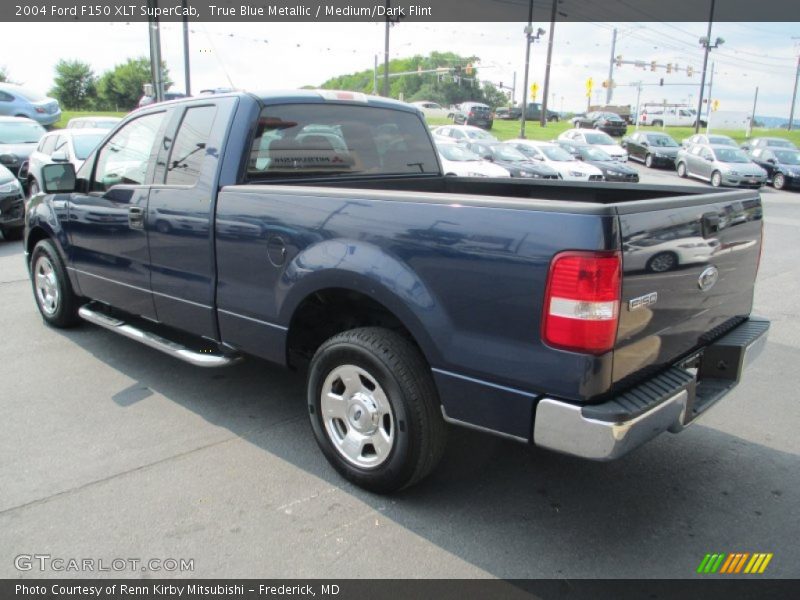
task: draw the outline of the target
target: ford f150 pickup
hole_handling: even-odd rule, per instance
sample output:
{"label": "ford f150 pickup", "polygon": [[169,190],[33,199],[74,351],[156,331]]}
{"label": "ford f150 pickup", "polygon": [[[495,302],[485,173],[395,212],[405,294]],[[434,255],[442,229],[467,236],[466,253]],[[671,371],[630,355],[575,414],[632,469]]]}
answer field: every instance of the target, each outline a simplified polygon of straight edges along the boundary
{"label": "ford f150 pickup", "polygon": [[113,129],[76,174],[69,162],[44,166],[43,189],[26,206],[25,246],[35,299],[45,323],[61,328],[86,320],[201,367],[223,367],[250,355],[307,373],[308,414],[316,440],[328,460],[344,477],[372,491],[389,492],[417,482],[434,468],[443,451],[448,423],[463,425],[552,450],[597,460],[615,459],[664,431],[679,432],[738,384],[744,367],[764,344],[769,322],[749,316],[762,245],[762,205],[758,192],[624,184],[445,177],[421,112],[411,105],[347,92],[296,91],[266,94],[230,93],[157,104],[135,111]]}

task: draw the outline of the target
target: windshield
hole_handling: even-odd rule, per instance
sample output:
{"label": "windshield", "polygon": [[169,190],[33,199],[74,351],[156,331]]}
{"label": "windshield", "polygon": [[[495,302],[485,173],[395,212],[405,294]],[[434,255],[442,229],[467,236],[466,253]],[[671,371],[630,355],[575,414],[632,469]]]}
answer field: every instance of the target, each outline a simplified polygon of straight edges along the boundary
{"label": "windshield", "polygon": [[668,136],[664,135],[648,135],[647,139],[652,146],[663,147],[677,147],[678,145],[673,139]]}
{"label": "windshield", "polygon": [[713,150],[718,161],[729,163],[747,163],[751,162],[745,153],[741,150],[734,148],[725,148],[723,149],[719,148]]}
{"label": "windshield", "polygon": [[800,152],[794,151],[779,150],[777,151],[773,151],[779,163],[790,165],[800,165]]}
{"label": "windshield", "polygon": [[596,147],[582,147],[578,149],[582,157],[587,160],[604,161],[612,161],[613,159],[610,155],[601,149]]}
{"label": "windshield", "polygon": [[498,159],[514,162],[527,161],[526,156],[512,146],[499,145],[494,147],[494,154]]}
{"label": "windshield", "polygon": [[588,133],[584,136],[588,144],[609,145],[614,145],[615,143],[613,139],[608,135],[604,133]]}
{"label": "windshield", "polygon": [[459,162],[474,161],[480,160],[479,156],[471,151],[461,146],[453,144],[446,145],[442,145],[438,147],[440,153],[446,160]]}
{"label": "windshield", "polygon": [[46,132],[44,128],[37,123],[21,121],[22,122],[0,122],[0,144],[15,144],[38,143],[40,139]]}
{"label": "windshield", "polygon": [[575,160],[570,154],[559,147],[553,146],[540,146],[539,148],[544,155],[550,160],[558,162],[569,162]]}
{"label": "windshield", "polygon": [[369,106],[323,103],[319,104],[292,104],[268,106],[263,109],[257,123],[256,133],[250,150],[247,173],[249,179],[304,177],[311,175],[334,176],[439,173],[438,162],[424,123],[415,113]]}
{"label": "windshield", "polygon": [[80,160],[85,160],[88,156],[100,142],[105,137],[104,134],[96,134],[88,135],[73,136],[73,145],[76,158]]}
{"label": "windshield", "polygon": [[732,139],[725,136],[709,136],[709,143],[713,144],[731,146],[736,148],[736,143]]}
{"label": "windshield", "polygon": [[497,140],[494,136],[485,131],[478,129],[473,130],[465,130],[466,135],[471,139],[486,140]]}

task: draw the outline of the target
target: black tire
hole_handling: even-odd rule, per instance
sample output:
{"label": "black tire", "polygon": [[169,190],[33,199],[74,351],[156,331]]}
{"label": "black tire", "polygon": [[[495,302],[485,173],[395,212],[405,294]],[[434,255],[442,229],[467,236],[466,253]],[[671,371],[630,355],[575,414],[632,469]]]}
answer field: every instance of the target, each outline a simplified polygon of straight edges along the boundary
{"label": "black tire", "polygon": [[644,163],[646,167],[651,168],[653,167],[653,158],[651,154],[647,153],[644,159]]}
{"label": "black tire", "polygon": [[[389,493],[417,483],[432,471],[442,456],[446,441],[446,428],[429,366],[417,348],[406,337],[387,329],[376,327],[364,327],[343,332],[324,342],[311,361],[308,379],[308,403],[310,420],[317,443],[330,464],[344,477],[356,485],[376,493]],[[336,434],[330,432],[336,427],[346,426],[346,438],[352,427],[357,438],[360,434],[350,416],[360,419],[363,412],[353,401],[363,390],[347,398],[348,390],[342,387],[337,393],[334,386],[329,390],[345,399],[342,410],[347,412],[347,419],[333,417],[327,423],[322,408],[322,395],[326,386],[344,385],[341,380],[334,379],[337,371],[353,367],[367,374],[367,380],[377,384],[391,408],[390,420],[393,438],[385,458],[374,466],[364,466],[357,464],[371,444],[361,444],[365,448],[355,457],[345,458],[345,445],[334,441]],[[386,415],[378,416],[378,428],[384,427]],[[366,380],[359,374],[360,386]]]}
{"label": "black tire", "polygon": [[[53,243],[49,240],[42,240],[35,246],[31,258],[31,279],[35,301],[40,312],[46,323],[57,328],[68,328],[76,325],[81,321],[77,314],[82,300],[74,292],[61,259]],[[45,305],[44,294],[39,292],[40,280],[38,276],[45,277],[47,263],[52,269],[53,277],[50,281],[50,285],[58,291],[57,299],[51,309]]]}
{"label": "black tire", "polygon": [[677,267],[679,262],[676,254],[672,252],[662,252],[655,255],[648,260],[646,267],[647,271],[659,273],[666,272]]}
{"label": "black tire", "polygon": [[548,120],[549,122],[558,123],[560,119],[559,118],[558,116],[551,116]]}
{"label": "black tire", "polygon": [[773,187],[777,190],[782,190],[785,186],[785,176],[781,173],[775,173],[773,177]]}
{"label": "black tire", "polygon": [[17,241],[22,239],[23,235],[24,227],[6,227],[0,228],[0,233],[2,233],[4,240],[9,241]]}
{"label": "black tire", "polygon": [[686,178],[687,176],[687,171],[685,163],[681,162],[679,162],[676,167],[677,175],[682,178]]}
{"label": "black tire", "polygon": [[655,120],[650,124],[654,127],[658,127],[663,126],[663,121],[659,120]]}
{"label": "black tire", "polygon": [[720,187],[722,182],[721,173],[718,171],[714,171],[711,176],[710,182],[713,187]]}

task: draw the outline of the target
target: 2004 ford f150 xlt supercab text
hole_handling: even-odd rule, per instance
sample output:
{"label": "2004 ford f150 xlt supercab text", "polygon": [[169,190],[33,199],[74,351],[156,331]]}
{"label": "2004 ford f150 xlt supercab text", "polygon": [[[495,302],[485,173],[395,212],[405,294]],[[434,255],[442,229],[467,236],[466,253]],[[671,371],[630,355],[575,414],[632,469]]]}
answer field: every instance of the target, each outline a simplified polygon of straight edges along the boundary
{"label": "2004 ford f150 xlt supercab text", "polygon": [[614,459],[664,431],[678,432],[738,384],[744,367],[764,344],[769,322],[749,317],[762,243],[762,206],[758,192],[624,184],[444,177],[422,114],[411,105],[346,92],[293,91],[267,94],[231,93],[158,104],[133,112],[110,133],[76,174],[70,164],[46,165],[42,190],[27,205],[25,243],[35,299],[45,322],[60,328],[87,320],[201,367],[224,366],[249,355],[307,372],[308,411],[315,438],[330,463],[347,479],[373,491],[388,492],[417,482],[434,468],[443,451],[448,421],[553,450],[596,460]]}

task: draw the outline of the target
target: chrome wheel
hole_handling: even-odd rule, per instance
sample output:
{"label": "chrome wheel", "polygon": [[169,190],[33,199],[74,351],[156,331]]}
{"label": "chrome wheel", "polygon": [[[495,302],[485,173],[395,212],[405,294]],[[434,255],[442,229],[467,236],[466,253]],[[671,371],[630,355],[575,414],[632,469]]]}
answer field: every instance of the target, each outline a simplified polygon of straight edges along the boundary
{"label": "chrome wheel", "polygon": [[58,278],[51,262],[47,256],[41,256],[36,262],[34,268],[34,277],[37,300],[42,310],[46,315],[51,316],[55,314],[59,306],[60,295]]}
{"label": "chrome wheel", "polygon": [[721,175],[719,172],[715,171],[712,175],[711,180],[711,185],[714,187],[720,187],[721,183]]}
{"label": "chrome wheel", "polygon": [[650,260],[649,267],[650,271],[659,273],[671,270],[676,265],[676,258],[674,254],[670,253],[662,253],[655,256]]}
{"label": "chrome wheel", "polygon": [[362,368],[352,365],[342,365],[332,370],[325,379],[321,391],[320,407],[326,433],[334,447],[343,458],[355,466],[366,469],[377,467],[387,460],[392,450],[395,438],[395,426],[392,408],[387,396],[375,378]]}
{"label": "chrome wheel", "polygon": [[784,188],[785,184],[785,178],[783,174],[779,173],[774,174],[773,183],[774,188],[779,190]]}
{"label": "chrome wheel", "polygon": [[651,154],[647,154],[645,157],[645,166],[649,168],[653,167],[653,159]]}

